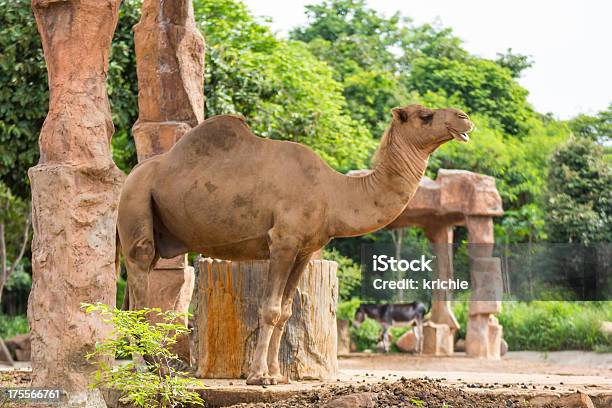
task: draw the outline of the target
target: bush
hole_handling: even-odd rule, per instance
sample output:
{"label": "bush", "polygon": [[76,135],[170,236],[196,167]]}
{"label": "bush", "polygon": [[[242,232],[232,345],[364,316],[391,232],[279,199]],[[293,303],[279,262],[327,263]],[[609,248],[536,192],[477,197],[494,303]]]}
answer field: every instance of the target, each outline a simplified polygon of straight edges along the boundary
{"label": "bush", "polygon": [[29,331],[29,327],[27,317],[24,315],[8,316],[0,313],[0,338],[10,338],[16,335],[21,334],[27,333]]}
{"label": "bush", "polygon": [[414,329],[410,326],[394,326],[389,329],[391,336],[392,340],[391,351],[394,352],[400,352],[396,345],[398,339],[406,333]]}
{"label": "bush", "polygon": [[[99,303],[95,305],[83,304],[86,313],[98,313],[104,322],[113,326],[114,330],[108,338],[96,344],[95,351],[85,356],[89,360],[93,360],[98,367],[92,387],[102,386],[112,388],[121,393],[120,403],[141,407],[163,407],[204,406],[204,402],[197,393],[187,389],[198,384],[195,380],[185,377],[185,373],[178,372],[174,367],[180,364],[180,360],[170,349],[177,341],[178,336],[187,334],[190,330],[183,324],[175,323],[186,315],[171,311],[163,312],[159,309],[149,309],[124,311]],[[133,362],[117,365],[108,364],[117,354],[128,354],[143,358],[146,362],[146,370],[139,367]]]}
{"label": "bush", "polygon": [[[502,313],[498,316],[500,324],[504,327],[504,339],[508,342],[509,350],[530,350],[545,351],[568,350],[584,350],[607,351],[612,350],[612,336],[601,331],[602,321],[612,321],[612,302],[578,302],[556,301],[534,301],[532,302],[503,302]],[[459,337],[464,339],[467,320],[468,302],[455,302],[453,309],[462,328]]]}
{"label": "bush", "polygon": [[344,320],[348,320],[352,322],[355,316],[356,312],[359,307],[361,303],[361,299],[354,297],[349,300],[339,302],[337,308],[337,319]]}
{"label": "bush", "polygon": [[357,346],[358,351],[371,350],[375,350],[380,338],[382,331],[382,326],[376,321],[366,317],[359,327],[351,327],[351,335]]}
{"label": "bush", "polygon": [[[339,301],[347,301],[350,299],[354,299],[355,296],[359,296],[361,280],[362,280],[361,269],[360,265],[354,261],[352,259],[341,254],[337,249],[333,248],[332,250],[324,249],[322,255],[323,259],[334,261],[338,263],[338,268],[337,272],[339,283]],[[354,314],[350,318],[352,321]]]}

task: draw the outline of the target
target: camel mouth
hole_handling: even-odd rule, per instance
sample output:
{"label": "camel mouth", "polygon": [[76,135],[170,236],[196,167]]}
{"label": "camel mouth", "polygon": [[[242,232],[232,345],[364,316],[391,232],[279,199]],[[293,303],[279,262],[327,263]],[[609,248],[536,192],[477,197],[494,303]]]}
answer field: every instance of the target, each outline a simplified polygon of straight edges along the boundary
{"label": "camel mouth", "polygon": [[468,133],[467,135],[467,131],[465,132],[460,132],[454,129],[449,127],[448,130],[452,137],[453,138],[463,143],[467,143],[470,139]]}
{"label": "camel mouth", "polygon": [[466,143],[469,141],[469,137],[467,133],[457,133],[459,134],[454,134],[453,137],[457,140],[461,142]]}

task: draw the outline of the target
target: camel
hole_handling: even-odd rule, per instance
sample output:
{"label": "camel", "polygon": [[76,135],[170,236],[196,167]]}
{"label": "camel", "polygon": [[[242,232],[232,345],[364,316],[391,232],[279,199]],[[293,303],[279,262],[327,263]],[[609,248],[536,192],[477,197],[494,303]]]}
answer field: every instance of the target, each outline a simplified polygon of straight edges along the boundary
{"label": "camel", "polygon": [[230,115],[217,116],[206,120],[183,136],[169,151],[142,162],[128,175],[121,194],[118,217],[118,233],[128,272],[128,287],[131,307],[139,309],[148,305],[147,292],[148,276],[159,257],[170,258],[189,252],[196,252],[210,257],[235,261],[269,259],[269,280],[266,284],[266,303],[259,312],[259,329],[256,347],[247,378],[247,384],[275,384],[289,381],[280,372],[278,354],[282,333],[292,311],[292,303],[297,284],[312,254],[326,245],[332,238],[358,236],[380,229],[390,223],[404,210],[417,188],[427,166],[429,155],[442,144],[453,139],[466,142],[473,125],[466,114],[456,109],[428,109],[418,104],[392,109],[392,119],[375,155],[378,164],[369,175],[358,177],[347,176],[335,171],[308,147],[294,142],[271,140],[255,136],[242,118]]}

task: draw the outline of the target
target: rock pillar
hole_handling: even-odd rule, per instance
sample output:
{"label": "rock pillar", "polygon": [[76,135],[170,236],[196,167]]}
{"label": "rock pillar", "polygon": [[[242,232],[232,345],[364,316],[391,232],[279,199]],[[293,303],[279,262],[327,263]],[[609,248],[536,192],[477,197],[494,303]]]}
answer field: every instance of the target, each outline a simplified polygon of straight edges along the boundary
{"label": "rock pillar", "polygon": [[[424,330],[424,346],[423,350],[425,354],[442,355],[452,355],[454,351],[453,348],[455,334],[460,326],[451,308],[451,295],[449,291],[441,290],[434,290],[432,298],[432,309],[430,322],[435,324]],[[437,279],[447,280],[453,278],[453,226],[444,224],[437,224],[425,226],[425,233],[431,244],[436,257],[436,265]],[[439,328],[440,325],[447,325],[446,329]]]}
{"label": "rock pillar", "polygon": [[466,338],[466,352],[470,357],[494,359],[500,359],[502,336],[502,327],[495,316],[501,311],[501,300],[503,288],[500,259],[492,257],[494,240],[493,231],[493,221],[491,217],[477,216],[469,216],[465,219],[468,230],[468,250],[470,258],[470,270],[472,286],[472,299],[469,306],[469,317]]}
{"label": "rock pillar", "polygon": [[[139,117],[133,128],[133,132],[139,161],[167,151],[188,131],[202,121],[204,116],[203,76],[204,72],[204,40],[195,24],[192,0],[163,1],[159,0],[143,0],[141,21],[134,27],[139,87]],[[194,271],[187,264],[185,255],[168,260],[160,260],[151,273],[149,299],[157,299],[155,306],[165,309],[171,308],[180,312],[186,312],[190,301],[194,283]],[[189,349],[188,344],[180,344],[177,350],[184,359],[189,361],[189,356],[185,354]]]}
{"label": "rock pillar", "polygon": [[88,388],[94,366],[85,360],[85,354],[93,351],[96,342],[108,336],[110,329],[95,315],[86,315],[80,308],[82,302],[92,303],[101,302],[114,306],[116,289],[115,270],[117,205],[123,176],[111,159],[110,142],[114,131],[106,89],[106,81],[111,40],[117,23],[120,0],[32,0],[32,6],[41,38],[48,70],[50,94],[49,111],[40,135],[40,161],[29,172],[32,188],[33,221],[34,233],[32,248],[33,283],[28,306],[28,316],[31,332],[32,386],[67,390],[67,400],[61,406],[105,406],[99,392]]}

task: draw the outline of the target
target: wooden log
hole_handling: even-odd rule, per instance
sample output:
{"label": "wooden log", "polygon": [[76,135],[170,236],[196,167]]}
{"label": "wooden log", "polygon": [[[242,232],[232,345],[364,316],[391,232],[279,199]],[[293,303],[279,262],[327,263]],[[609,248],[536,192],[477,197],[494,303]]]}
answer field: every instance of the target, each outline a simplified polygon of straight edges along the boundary
{"label": "wooden log", "polygon": [[[264,285],[268,280],[268,261],[256,261],[234,262],[206,258],[199,261],[197,290],[193,297],[196,303],[194,320],[195,324],[194,347],[198,378],[245,378],[255,348],[258,331],[258,311],[264,300]],[[336,309],[338,294],[337,263],[324,260],[311,260],[299,283],[293,303],[293,314],[286,326],[281,345],[279,356],[282,373],[294,380],[334,378],[337,374],[337,342]]]}
{"label": "wooden log", "polygon": [[338,342],[337,351],[338,355],[345,355],[350,353],[350,320],[338,319],[337,322],[337,330]]}

